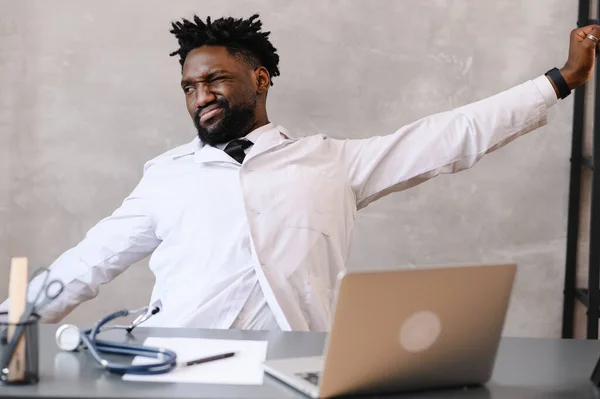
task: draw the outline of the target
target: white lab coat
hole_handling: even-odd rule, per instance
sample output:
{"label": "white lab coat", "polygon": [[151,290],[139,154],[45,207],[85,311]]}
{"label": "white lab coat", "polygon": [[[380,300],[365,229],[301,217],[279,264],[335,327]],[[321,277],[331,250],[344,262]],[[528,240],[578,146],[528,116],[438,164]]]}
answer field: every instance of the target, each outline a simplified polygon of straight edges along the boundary
{"label": "white lab coat", "polygon": [[[548,80],[543,76],[489,98],[454,110],[427,117],[404,127],[392,134],[356,140],[333,139],[320,135],[296,139],[280,126],[263,133],[253,147],[239,170],[239,178],[256,261],[256,272],[265,296],[281,329],[323,331],[329,328],[336,275],[346,267],[356,212],[382,196],[414,186],[441,173],[453,173],[472,166],[485,154],[546,123],[547,108],[556,102],[556,96]],[[148,324],[177,326],[190,325],[201,292],[212,283],[196,264],[187,275],[178,275],[183,268],[165,267],[191,261],[202,239],[196,227],[203,223],[218,223],[212,216],[202,188],[218,186],[220,177],[210,165],[215,162],[233,162],[224,152],[195,140],[153,159],[145,165],[143,178],[133,192],[113,214],[94,227],[79,245],[61,256],[53,267],[53,276],[60,278],[68,285],[64,294],[44,310],[43,316],[45,321],[58,321],[80,303],[97,295],[99,286],[115,278],[131,264],[151,254],[150,266],[157,279],[150,303],[161,298],[164,308],[179,309],[170,320],[157,316]],[[183,164],[194,162],[193,175]],[[180,287],[182,281],[189,281],[190,287]]]}

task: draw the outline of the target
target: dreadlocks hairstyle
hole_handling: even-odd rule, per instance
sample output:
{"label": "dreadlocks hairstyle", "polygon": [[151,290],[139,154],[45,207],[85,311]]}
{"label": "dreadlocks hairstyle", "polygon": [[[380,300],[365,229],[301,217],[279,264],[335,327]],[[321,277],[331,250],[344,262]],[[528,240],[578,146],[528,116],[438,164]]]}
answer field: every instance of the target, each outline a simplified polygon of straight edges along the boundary
{"label": "dreadlocks hairstyle", "polygon": [[205,22],[195,15],[192,22],[186,19],[173,23],[171,32],[178,40],[180,48],[169,55],[172,56],[180,55],[180,63],[182,67],[189,52],[204,45],[218,45],[225,46],[232,55],[240,57],[254,68],[264,66],[268,71],[271,77],[271,85],[273,85],[272,78],[281,74],[278,68],[279,59],[276,50],[268,39],[270,32],[261,32],[262,22],[258,19],[260,15],[256,14],[247,19],[222,18],[212,21],[209,16]]}

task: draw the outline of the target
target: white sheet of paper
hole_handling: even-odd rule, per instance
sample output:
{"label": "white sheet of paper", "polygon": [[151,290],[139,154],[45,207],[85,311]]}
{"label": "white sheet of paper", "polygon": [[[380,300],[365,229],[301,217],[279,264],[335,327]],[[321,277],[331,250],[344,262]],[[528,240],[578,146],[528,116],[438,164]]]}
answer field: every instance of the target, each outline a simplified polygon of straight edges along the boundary
{"label": "white sheet of paper", "polygon": [[[125,374],[122,380],[133,381],[164,382],[198,383],[209,384],[229,384],[260,385],[263,381],[263,363],[266,359],[267,341],[233,340],[190,338],[173,338],[151,337],[145,340],[144,346],[163,347],[175,351],[177,355],[178,363],[189,361],[204,357],[230,352],[236,352],[233,357],[196,365],[184,367],[179,367],[165,374],[147,376],[130,374]],[[132,363],[137,364],[151,363],[156,360],[140,357],[136,357]]]}

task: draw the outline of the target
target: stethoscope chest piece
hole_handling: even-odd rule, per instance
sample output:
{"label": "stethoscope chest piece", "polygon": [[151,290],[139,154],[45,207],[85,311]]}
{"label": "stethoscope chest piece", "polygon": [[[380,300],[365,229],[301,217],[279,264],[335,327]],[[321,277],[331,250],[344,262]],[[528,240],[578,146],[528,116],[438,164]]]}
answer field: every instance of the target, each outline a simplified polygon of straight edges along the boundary
{"label": "stethoscope chest piece", "polygon": [[57,346],[62,350],[69,351],[74,351],[79,348],[82,342],[80,329],[73,325],[69,324],[65,324],[58,328],[55,334],[55,338]]}

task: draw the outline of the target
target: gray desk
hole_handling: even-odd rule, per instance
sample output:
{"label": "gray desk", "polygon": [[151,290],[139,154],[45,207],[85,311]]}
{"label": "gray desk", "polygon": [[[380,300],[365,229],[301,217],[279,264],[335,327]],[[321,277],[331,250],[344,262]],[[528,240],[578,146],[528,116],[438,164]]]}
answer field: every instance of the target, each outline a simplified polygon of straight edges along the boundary
{"label": "gray desk", "polygon": [[[413,394],[386,395],[385,397],[414,398],[467,398],[474,399],[491,398],[495,399],[510,398],[529,399],[600,398],[589,380],[589,376],[600,353],[600,342],[550,339],[504,338],[501,344],[492,381],[484,387],[465,390],[459,389]],[[41,330],[40,376],[41,380],[37,385],[24,387],[10,387],[0,386],[0,397],[73,398],[286,398],[306,398],[294,390],[266,375],[262,386],[237,386],[124,382],[119,377],[102,372],[87,354],[59,352],[53,340],[55,326],[44,325]],[[251,332],[198,330],[148,329],[141,328],[133,333],[141,341],[148,336],[170,336],[269,340],[267,358],[278,358],[288,356],[318,355],[322,352],[325,335],[316,333]],[[110,337],[119,339],[125,336],[122,332],[117,331]]]}

